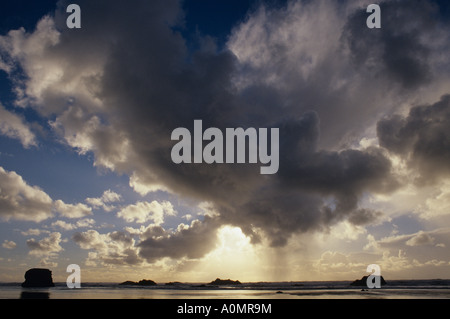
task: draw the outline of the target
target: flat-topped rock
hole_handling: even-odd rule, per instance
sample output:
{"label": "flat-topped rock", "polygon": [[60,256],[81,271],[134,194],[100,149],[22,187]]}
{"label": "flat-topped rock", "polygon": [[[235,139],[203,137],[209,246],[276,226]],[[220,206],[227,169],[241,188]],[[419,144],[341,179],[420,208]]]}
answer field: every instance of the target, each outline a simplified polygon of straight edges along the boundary
{"label": "flat-topped rock", "polygon": [[34,268],[27,270],[24,276],[26,280],[22,283],[22,287],[27,288],[34,287],[32,288],[47,287],[54,287],[54,284],[52,278],[52,273],[49,269],[35,268]]}
{"label": "flat-topped rock", "polygon": [[130,281],[126,281],[119,284],[120,285],[124,285],[141,286],[153,286],[158,284],[152,280],[143,279],[138,282]]}

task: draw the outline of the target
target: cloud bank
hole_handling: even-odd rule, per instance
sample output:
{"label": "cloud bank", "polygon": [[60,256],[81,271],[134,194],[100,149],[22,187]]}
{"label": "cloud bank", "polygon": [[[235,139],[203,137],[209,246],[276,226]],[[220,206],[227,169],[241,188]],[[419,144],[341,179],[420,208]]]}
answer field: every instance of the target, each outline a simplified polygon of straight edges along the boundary
{"label": "cloud bank", "polygon": [[[142,201],[121,209],[116,215],[129,222],[150,223],[137,242],[124,231],[101,234],[93,230],[74,234],[73,240],[106,263],[136,263],[142,259],[152,262],[165,257],[194,259],[202,257],[214,248],[218,229],[224,225],[238,226],[255,243],[266,241],[273,247],[285,246],[294,234],[325,231],[343,220],[357,226],[376,222],[382,213],[363,206],[361,199],[366,194],[389,194],[402,187],[402,180],[394,171],[390,155],[395,154],[407,160],[410,166],[418,171],[423,181],[435,181],[441,170],[448,171],[448,124],[441,118],[448,118],[449,50],[449,24],[439,19],[436,5],[427,1],[413,1],[407,5],[399,1],[382,2],[383,24],[380,30],[367,29],[365,7],[354,1],[289,1],[286,6],[274,8],[264,4],[249,14],[247,19],[233,29],[225,46],[220,49],[208,36],[197,51],[190,50],[178,28],[183,26],[184,13],[180,1],[138,1],[124,12],[121,1],[79,1],[83,11],[83,27],[77,31],[65,28],[67,1],[61,1],[54,15],[44,17],[33,31],[15,30],[0,38],[1,66],[16,82],[17,106],[33,108],[49,120],[51,129],[62,141],[82,154],[93,153],[96,165],[130,177],[130,185],[139,194],[161,190],[200,202],[209,202],[217,212],[171,231],[162,227],[164,216],[174,214],[170,204]],[[280,127],[280,169],[275,176],[260,176],[258,165],[210,165],[204,164],[176,165],[171,160],[171,132],[178,127],[192,128],[194,119],[201,119],[206,127]],[[22,190],[24,201],[34,207],[26,213],[11,201],[4,199],[2,214],[5,218],[27,219],[42,220],[48,218],[52,201],[44,192],[27,185],[12,173],[1,171],[2,179],[20,185],[10,191],[13,199]],[[63,216],[80,218],[90,214],[90,208],[83,204],[68,206],[57,201],[55,205]],[[95,207],[106,207],[120,198],[108,198],[106,193],[100,198],[91,198],[86,201]],[[362,148],[360,141],[368,136],[380,142]],[[25,146],[34,140],[19,136]],[[410,109],[408,116],[395,115]]]}

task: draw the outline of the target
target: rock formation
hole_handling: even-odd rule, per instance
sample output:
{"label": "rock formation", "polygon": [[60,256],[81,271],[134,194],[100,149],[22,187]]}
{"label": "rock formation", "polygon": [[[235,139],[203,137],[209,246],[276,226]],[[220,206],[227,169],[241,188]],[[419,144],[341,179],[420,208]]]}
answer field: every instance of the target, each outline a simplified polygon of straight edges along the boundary
{"label": "rock formation", "polygon": [[219,278],[217,278],[217,279],[209,283],[208,285],[241,285],[241,282],[237,281],[239,280],[234,281],[230,279],[223,280]]}
{"label": "rock formation", "polygon": [[152,280],[148,280],[144,279],[138,282],[139,287],[140,286],[153,286],[158,284]]}
{"label": "rock formation", "polygon": [[22,284],[22,287],[28,288],[31,287],[54,287],[54,284],[52,278],[52,273],[49,269],[33,268],[34,269],[30,269],[25,273],[24,278],[25,276],[25,280]]}
{"label": "rock formation", "polygon": [[[367,279],[369,276],[365,275],[367,276],[364,276],[360,279],[358,279],[354,281],[349,285],[353,286],[362,286],[367,287]],[[385,285],[387,284],[382,275],[380,279],[381,286]]]}
{"label": "rock formation", "polygon": [[141,286],[154,286],[158,284],[152,280],[148,280],[144,279],[138,282],[130,281],[126,281],[119,284],[120,285],[124,285]]}

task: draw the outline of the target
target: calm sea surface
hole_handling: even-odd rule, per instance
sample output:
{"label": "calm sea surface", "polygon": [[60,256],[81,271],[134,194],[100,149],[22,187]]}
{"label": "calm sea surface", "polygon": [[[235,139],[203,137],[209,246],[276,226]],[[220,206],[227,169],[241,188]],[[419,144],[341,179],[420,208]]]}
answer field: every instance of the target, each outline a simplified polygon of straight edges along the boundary
{"label": "calm sea surface", "polygon": [[211,287],[194,283],[178,283],[174,285],[158,284],[157,286],[145,287],[121,286],[115,283],[82,283],[81,289],[68,289],[64,283],[56,283],[56,287],[48,288],[22,288],[19,283],[0,283],[0,299],[130,299],[270,299],[372,299],[376,298],[387,299],[450,299],[450,280],[438,280],[405,280],[389,281],[387,285],[379,289],[363,289],[350,286],[350,282],[344,281],[310,282],[276,282],[244,283],[238,286],[227,286]]}

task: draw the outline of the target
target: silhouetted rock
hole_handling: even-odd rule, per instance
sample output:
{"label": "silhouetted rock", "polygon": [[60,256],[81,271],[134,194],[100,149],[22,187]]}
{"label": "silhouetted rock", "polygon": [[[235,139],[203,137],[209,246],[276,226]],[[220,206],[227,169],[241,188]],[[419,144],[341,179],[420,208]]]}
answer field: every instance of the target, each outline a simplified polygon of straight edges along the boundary
{"label": "silhouetted rock", "polygon": [[52,278],[52,273],[49,269],[33,268],[34,269],[30,269],[25,273],[24,278],[25,276],[25,280],[22,284],[22,287],[28,288],[29,287],[54,287],[54,284]]}
{"label": "silhouetted rock", "polygon": [[239,280],[234,281],[229,279],[223,280],[219,278],[217,278],[217,279],[209,283],[208,285],[241,285],[241,282],[237,281]]}
{"label": "silhouetted rock", "polygon": [[138,285],[143,286],[153,286],[158,284],[152,280],[148,280],[144,279],[140,281],[139,280]]}
{"label": "silhouetted rock", "polygon": [[120,285],[125,285],[142,286],[153,286],[158,284],[152,280],[148,280],[144,279],[138,282],[130,281],[126,281],[119,284]]}
{"label": "silhouetted rock", "polygon": [[[369,276],[365,275],[367,276],[364,276],[360,279],[356,280],[349,285],[353,286],[362,286],[367,287],[367,279]],[[387,284],[383,277],[381,275],[380,282],[382,286]]]}

